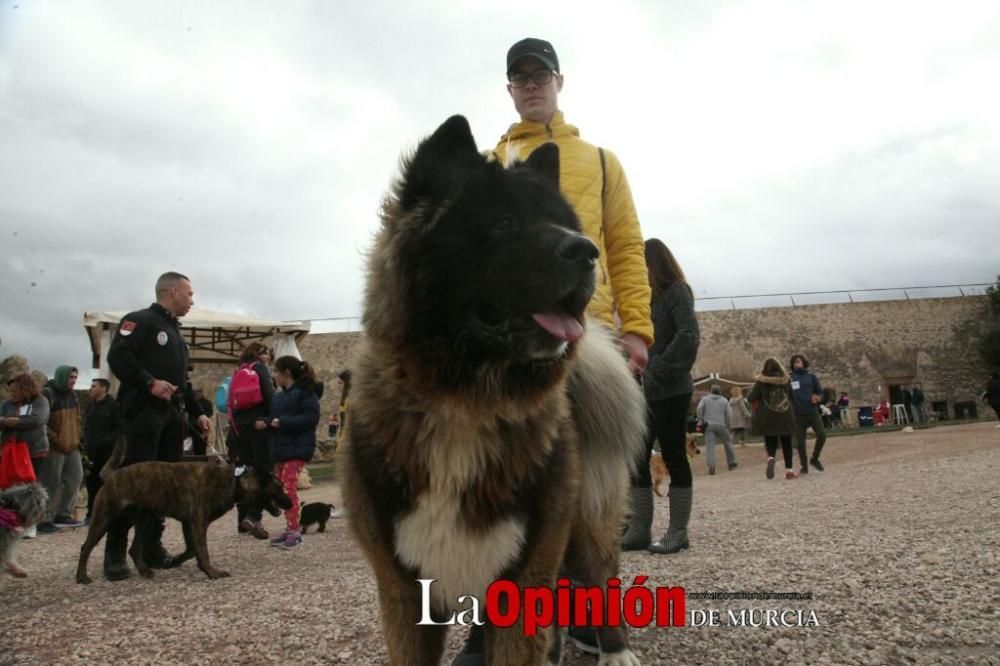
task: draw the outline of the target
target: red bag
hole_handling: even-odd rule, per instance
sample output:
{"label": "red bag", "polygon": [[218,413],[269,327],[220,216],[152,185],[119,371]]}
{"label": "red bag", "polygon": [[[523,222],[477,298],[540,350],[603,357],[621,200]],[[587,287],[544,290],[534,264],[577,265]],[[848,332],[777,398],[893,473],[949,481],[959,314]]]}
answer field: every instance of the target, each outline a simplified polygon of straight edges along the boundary
{"label": "red bag", "polygon": [[240,366],[233,376],[229,388],[229,399],[231,410],[243,410],[258,406],[264,402],[263,394],[261,389],[259,375],[255,372],[251,363],[247,363]]}
{"label": "red bag", "polygon": [[36,478],[30,456],[28,445],[24,442],[11,439],[0,445],[0,489],[6,488],[16,485],[35,482]]}

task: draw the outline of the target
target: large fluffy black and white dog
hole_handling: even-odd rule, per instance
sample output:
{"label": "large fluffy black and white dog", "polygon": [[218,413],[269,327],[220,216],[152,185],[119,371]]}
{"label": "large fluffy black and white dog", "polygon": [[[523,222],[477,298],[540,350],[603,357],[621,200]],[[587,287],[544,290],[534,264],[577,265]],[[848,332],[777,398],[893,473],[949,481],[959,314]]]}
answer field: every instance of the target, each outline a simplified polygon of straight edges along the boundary
{"label": "large fluffy black and white dog", "polygon": [[[461,596],[482,597],[490,582],[506,578],[520,587],[554,587],[559,570],[589,586],[602,586],[618,573],[619,532],[628,484],[628,469],[644,439],[645,411],[641,393],[611,336],[598,325],[589,326],[583,315],[594,289],[597,247],[583,235],[575,213],[558,191],[559,151],[553,143],[538,148],[525,163],[508,169],[481,156],[465,119],[457,116],[445,122],[404,165],[402,177],[382,208],[382,224],[370,255],[364,314],[366,338],[357,363],[345,454],[344,501],[353,530],[375,572],[389,657],[393,664],[435,664],[443,652],[446,627],[421,625],[422,597],[418,579],[436,581],[428,604],[435,618],[462,609]],[[509,628],[485,627],[486,663],[527,665],[559,660],[560,637],[547,626],[530,636],[520,624]],[[598,628],[603,664],[629,666],[638,663],[620,626]]]}

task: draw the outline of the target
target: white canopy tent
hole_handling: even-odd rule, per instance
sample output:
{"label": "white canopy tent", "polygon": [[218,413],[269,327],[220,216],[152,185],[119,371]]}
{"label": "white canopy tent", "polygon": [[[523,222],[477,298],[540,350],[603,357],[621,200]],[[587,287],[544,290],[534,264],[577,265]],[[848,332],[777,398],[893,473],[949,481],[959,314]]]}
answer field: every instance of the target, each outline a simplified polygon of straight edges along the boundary
{"label": "white canopy tent", "polygon": [[[181,332],[189,347],[191,363],[209,363],[232,364],[250,342],[270,340],[280,356],[288,354],[299,356],[296,342],[310,332],[310,321],[271,321],[243,315],[224,313],[192,307],[190,312],[180,320]],[[93,368],[98,369],[101,377],[111,377],[106,358],[115,329],[127,311],[84,312],[83,323],[89,337],[93,354]]]}

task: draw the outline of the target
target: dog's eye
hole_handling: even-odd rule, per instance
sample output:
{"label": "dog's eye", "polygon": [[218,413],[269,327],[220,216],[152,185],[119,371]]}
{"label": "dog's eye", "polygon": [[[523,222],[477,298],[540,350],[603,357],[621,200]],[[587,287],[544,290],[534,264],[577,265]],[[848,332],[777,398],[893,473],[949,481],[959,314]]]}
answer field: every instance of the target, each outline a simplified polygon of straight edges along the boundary
{"label": "dog's eye", "polygon": [[517,222],[512,218],[508,216],[503,216],[494,225],[492,230],[495,235],[503,235],[516,232],[518,228]]}

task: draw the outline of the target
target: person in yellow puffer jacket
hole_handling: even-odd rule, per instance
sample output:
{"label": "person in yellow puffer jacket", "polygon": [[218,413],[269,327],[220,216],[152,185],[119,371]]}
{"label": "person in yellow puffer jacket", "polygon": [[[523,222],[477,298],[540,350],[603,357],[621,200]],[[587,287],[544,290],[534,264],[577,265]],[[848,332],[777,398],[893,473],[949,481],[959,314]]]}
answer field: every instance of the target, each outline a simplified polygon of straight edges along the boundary
{"label": "person in yellow puffer jacket", "polygon": [[551,141],[558,145],[560,152],[560,189],[579,217],[584,233],[600,250],[596,290],[588,309],[590,314],[613,328],[617,326],[633,373],[641,373],[648,360],[647,349],[654,339],[650,315],[651,295],[644,255],[644,243],[630,189],[623,168],[614,154],[583,141],[576,127],[566,123],[558,105],[558,94],[564,85],[557,56],[550,42],[528,37],[513,45],[507,55],[508,91],[521,118],[500,140],[493,152],[495,158],[505,164],[525,160],[538,146]]}
{"label": "person in yellow puffer jacket", "polygon": [[[614,154],[583,141],[575,127],[566,123],[558,106],[558,96],[563,84],[558,58],[551,44],[545,40],[526,38],[513,45],[507,53],[508,91],[521,118],[499,141],[491,156],[506,165],[524,160],[543,143],[554,142],[559,148],[560,190],[579,218],[584,233],[599,249],[596,290],[588,307],[589,314],[620,333],[622,348],[627,354],[631,371],[638,377],[648,362],[648,347],[653,343],[653,327],[650,315],[651,292],[645,259],[644,241],[628,183],[623,170]],[[484,652],[484,634],[481,628],[473,627],[461,652],[451,666],[476,666],[486,663]],[[568,636],[582,650],[596,654],[601,652],[594,630],[588,627],[571,627]],[[618,655],[627,651],[627,645],[605,646]]]}

